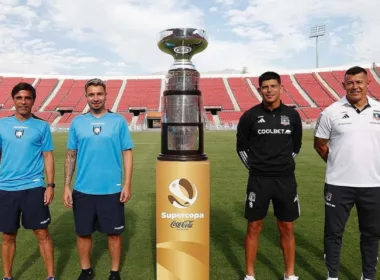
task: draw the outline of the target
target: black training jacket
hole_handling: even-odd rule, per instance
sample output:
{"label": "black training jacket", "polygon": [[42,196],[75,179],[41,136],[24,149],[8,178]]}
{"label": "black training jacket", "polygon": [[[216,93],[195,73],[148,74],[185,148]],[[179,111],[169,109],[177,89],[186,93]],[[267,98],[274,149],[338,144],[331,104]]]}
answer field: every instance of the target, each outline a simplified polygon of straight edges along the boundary
{"label": "black training jacket", "polygon": [[241,160],[249,170],[251,176],[270,176],[277,177],[288,176],[294,174],[295,168],[295,163],[294,159],[300,150],[302,142],[302,124],[300,116],[296,110],[281,103],[281,106],[271,111],[265,108],[262,103],[253,107],[244,113],[239,121],[237,129],[237,152]]}

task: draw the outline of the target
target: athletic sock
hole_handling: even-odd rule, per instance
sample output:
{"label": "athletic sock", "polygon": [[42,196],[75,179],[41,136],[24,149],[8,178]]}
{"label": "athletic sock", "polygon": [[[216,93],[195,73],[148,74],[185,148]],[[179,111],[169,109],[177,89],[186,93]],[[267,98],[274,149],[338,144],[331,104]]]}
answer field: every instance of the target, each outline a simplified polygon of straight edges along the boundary
{"label": "athletic sock", "polygon": [[110,272],[110,276],[118,276],[119,275],[119,271],[113,271],[111,270]]}
{"label": "athletic sock", "polygon": [[90,275],[92,274],[92,268],[87,268],[89,269],[82,269],[82,274],[87,275],[85,276]]}

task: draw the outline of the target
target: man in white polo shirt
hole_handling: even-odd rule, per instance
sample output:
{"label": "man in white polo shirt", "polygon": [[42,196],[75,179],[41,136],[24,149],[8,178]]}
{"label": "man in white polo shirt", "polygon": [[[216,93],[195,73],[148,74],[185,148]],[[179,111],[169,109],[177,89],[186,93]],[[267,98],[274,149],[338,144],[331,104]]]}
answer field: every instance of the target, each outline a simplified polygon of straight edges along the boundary
{"label": "man in white polo shirt", "polygon": [[315,129],[314,147],[318,153],[327,164],[324,193],[325,201],[325,214],[324,245],[325,261],[328,272],[328,280],[338,279],[341,245],[343,233],[352,208],[356,205],[358,215],[360,235],[360,246],[362,258],[362,279],[367,280],[375,279],[380,233],[380,103],[367,96],[368,79],[366,70],[356,66],[346,71],[343,84],[347,93],[345,97],[326,108],[321,114]]}

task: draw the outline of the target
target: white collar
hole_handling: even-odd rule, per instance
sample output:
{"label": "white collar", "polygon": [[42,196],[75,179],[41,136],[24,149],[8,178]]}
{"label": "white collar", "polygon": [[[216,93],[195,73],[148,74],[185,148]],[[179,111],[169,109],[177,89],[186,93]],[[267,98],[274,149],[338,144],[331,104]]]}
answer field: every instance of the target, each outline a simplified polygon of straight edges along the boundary
{"label": "white collar", "polygon": [[[352,106],[348,101],[346,95],[345,96],[341,98],[338,102],[341,103],[342,106]],[[376,105],[376,101],[372,98],[367,95],[366,98],[367,96],[367,105],[368,103],[371,107],[375,105]]]}

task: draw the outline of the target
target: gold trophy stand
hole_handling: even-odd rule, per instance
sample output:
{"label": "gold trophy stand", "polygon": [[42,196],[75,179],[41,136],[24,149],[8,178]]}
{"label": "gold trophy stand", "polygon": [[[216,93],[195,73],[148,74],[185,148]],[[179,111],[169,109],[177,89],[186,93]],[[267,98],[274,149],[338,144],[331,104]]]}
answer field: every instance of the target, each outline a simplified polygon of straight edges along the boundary
{"label": "gold trophy stand", "polygon": [[157,280],[209,280],[210,238],[210,163],[207,161],[157,161],[156,166],[156,252]]}

